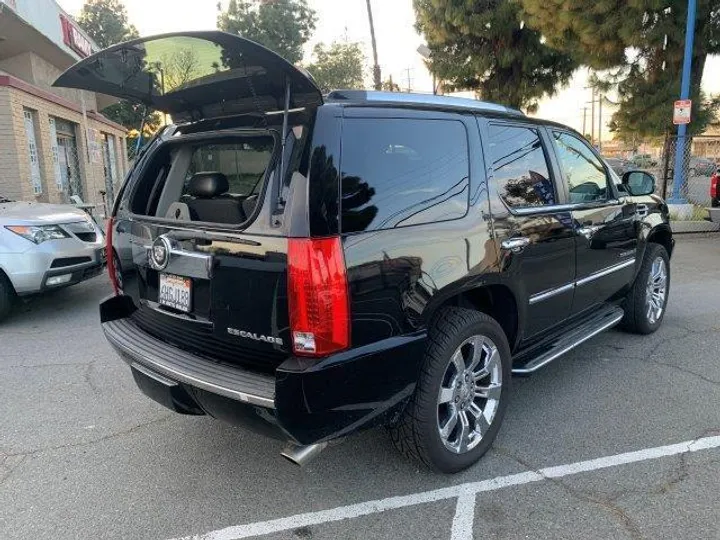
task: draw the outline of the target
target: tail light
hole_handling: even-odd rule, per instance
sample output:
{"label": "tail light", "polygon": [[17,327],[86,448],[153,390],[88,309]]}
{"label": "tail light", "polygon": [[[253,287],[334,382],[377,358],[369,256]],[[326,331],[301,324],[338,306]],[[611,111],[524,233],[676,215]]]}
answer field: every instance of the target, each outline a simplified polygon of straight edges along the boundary
{"label": "tail light", "polygon": [[105,234],[106,241],[105,252],[106,253],[107,269],[114,294],[117,295],[120,293],[120,287],[117,278],[113,248],[113,239],[114,217],[107,220],[106,236]]}
{"label": "tail light", "polygon": [[710,197],[713,199],[717,198],[720,191],[720,170],[711,177],[710,188]]}
{"label": "tail light", "polygon": [[348,348],[350,344],[349,303],[346,270],[340,237],[317,239],[290,239],[288,247],[288,298],[291,333],[294,353],[303,356],[324,356]]}

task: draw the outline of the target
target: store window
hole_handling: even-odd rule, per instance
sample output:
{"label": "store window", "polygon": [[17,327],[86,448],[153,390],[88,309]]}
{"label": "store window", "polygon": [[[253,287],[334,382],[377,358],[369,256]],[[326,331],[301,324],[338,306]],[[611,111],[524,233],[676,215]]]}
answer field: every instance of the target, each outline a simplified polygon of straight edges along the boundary
{"label": "store window", "polygon": [[80,173],[79,154],[77,144],[77,126],[73,123],[57,117],[50,117],[51,140],[54,141],[53,156],[57,153],[57,164],[54,163],[56,184],[64,196],[65,202],[73,202],[71,197],[76,196],[84,198],[82,180]]}
{"label": "store window", "polygon": [[115,138],[113,135],[102,133],[103,157],[103,162],[105,181],[105,201],[107,205],[111,205],[114,198],[115,187],[118,181],[118,166],[116,156],[116,147]]}
{"label": "store window", "polygon": [[35,126],[37,113],[30,109],[24,108],[23,111],[29,158],[31,184],[35,195],[42,195],[42,181],[36,135]]}

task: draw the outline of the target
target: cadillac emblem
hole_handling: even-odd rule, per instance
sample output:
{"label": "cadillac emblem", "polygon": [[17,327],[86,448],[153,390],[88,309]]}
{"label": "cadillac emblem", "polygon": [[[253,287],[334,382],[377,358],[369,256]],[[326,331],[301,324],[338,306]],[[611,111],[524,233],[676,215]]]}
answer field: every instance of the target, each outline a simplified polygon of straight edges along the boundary
{"label": "cadillac emblem", "polygon": [[165,269],[169,262],[171,249],[170,243],[168,239],[162,236],[160,236],[154,241],[149,250],[149,260],[150,264],[154,269],[159,270]]}

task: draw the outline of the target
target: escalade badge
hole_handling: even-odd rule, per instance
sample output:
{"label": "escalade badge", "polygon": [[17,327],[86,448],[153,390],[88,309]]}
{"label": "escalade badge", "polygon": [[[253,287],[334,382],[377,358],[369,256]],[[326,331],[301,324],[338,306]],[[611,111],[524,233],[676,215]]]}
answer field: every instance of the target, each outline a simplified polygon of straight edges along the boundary
{"label": "escalade badge", "polygon": [[171,247],[169,241],[164,237],[160,236],[155,240],[150,248],[149,261],[152,267],[157,270],[162,270],[168,265],[170,256]]}
{"label": "escalade badge", "polygon": [[227,328],[227,332],[232,335],[257,341],[260,341],[272,344],[280,345],[284,344],[283,343],[282,339],[277,337],[261,335],[253,332],[250,332],[233,328]]}

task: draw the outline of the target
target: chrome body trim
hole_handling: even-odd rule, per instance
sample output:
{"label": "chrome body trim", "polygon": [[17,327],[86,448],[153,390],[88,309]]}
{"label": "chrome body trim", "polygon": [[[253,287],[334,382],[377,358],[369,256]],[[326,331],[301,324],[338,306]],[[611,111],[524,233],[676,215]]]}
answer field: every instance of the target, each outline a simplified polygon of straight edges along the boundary
{"label": "chrome body trim", "polygon": [[573,282],[554,289],[547,290],[530,296],[529,300],[529,304],[534,304],[545,300],[568,291],[574,290],[576,284]]}
{"label": "chrome body trim", "polygon": [[606,207],[607,206],[613,206],[621,203],[622,201],[614,199],[605,201],[588,203],[589,202],[579,203],[574,203],[550,205],[531,207],[511,208],[510,211],[517,215],[527,216],[541,214],[547,214],[569,212],[576,210],[581,210]]}
{"label": "chrome body trim", "polygon": [[576,281],[574,285],[579,286],[584,285],[605,276],[633,265],[635,264],[636,260],[635,258],[632,258],[615,265],[611,266],[589,275],[583,278]]}
{"label": "chrome body trim", "polygon": [[615,265],[610,266],[571,283],[566,284],[556,288],[540,292],[530,296],[529,301],[530,305],[546,300],[562,293],[570,291],[579,286],[581,286],[620,270],[624,269],[635,264],[636,259],[632,258]]}
{"label": "chrome body trim", "polygon": [[166,244],[170,246],[168,260],[167,264],[162,268],[158,268],[153,262],[152,254],[153,244],[147,245],[143,245],[141,250],[144,260],[139,261],[135,260],[135,264],[146,265],[165,273],[174,274],[186,277],[190,277],[204,279],[212,278],[213,256],[208,254],[189,251],[182,249],[177,242],[167,237],[161,237]]}

